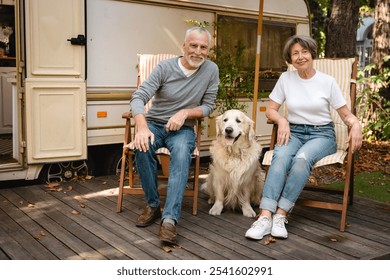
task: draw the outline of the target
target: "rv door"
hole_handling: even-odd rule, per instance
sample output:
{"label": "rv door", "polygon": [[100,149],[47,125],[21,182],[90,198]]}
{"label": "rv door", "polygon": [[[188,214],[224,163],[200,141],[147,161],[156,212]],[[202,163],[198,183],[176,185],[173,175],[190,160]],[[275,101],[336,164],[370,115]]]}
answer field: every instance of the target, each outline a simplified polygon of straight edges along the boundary
{"label": "rv door", "polygon": [[25,0],[25,41],[26,53],[25,76],[25,113],[27,156],[27,163],[41,163],[79,160],[86,159],[87,155],[86,116],[85,50],[85,28],[84,11],[85,7],[84,0]]}

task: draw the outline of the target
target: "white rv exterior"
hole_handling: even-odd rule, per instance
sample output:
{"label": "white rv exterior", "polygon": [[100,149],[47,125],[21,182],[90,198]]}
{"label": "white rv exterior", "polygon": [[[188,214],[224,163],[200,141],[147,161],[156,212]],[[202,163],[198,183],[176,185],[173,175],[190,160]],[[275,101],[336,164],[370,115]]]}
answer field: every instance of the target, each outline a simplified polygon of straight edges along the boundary
{"label": "white rv exterior", "polygon": [[[26,180],[36,179],[45,172],[45,179],[69,179],[80,174],[88,167],[90,173],[97,174],[103,169],[114,171],[120,156],[124,130],[124,121],[121,117],[122,113],[129,110],[129,100],[136,87],[137,75],[137,53],[172,53],[180,55],[184,32],[190,26],[185,21],[189,19],[212,23],[221,15],[254,20],[258,18],[259,1],[250,0],[146,0],[142,1],[96,0],[3,0],[2,4],[15,5],[16,67],[7,68],[7,76],[2,75],[2,96],[9,95],[0,99],[1,111],[12,119],[4,131],[0,125],[0,133],[12,134],[12,161],[0,162],[0,181],[21,179]],[[263,19],[269,22],[286,23],[294,26],[295,34],[310,34],[309,12],[305,0],[264,0]],[[252,110],[257,110],[256,131],[258,139],[265,147],[268,143],[271,129],[266,123],[264,113],[268,99],[260,99],[254,109],[251,100],[242,99],[248,106],[247,115],[252,116]],[[207,155],[209,146],[215,135],[212,117],[206,120],[202,136],[202,154]],[[210,31],[214,32],[214,27],[210,26]]]}

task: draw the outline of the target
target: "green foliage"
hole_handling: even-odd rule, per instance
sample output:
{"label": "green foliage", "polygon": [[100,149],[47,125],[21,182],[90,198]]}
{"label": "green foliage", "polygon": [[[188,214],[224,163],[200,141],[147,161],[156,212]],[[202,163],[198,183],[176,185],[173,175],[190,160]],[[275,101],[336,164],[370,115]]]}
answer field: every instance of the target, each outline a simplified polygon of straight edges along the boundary
{"label": "green foliage", "polygon": [[[361,173],[355,175],[354,186],[354,192],[357,196],[364,197],[383,202],[390,203],[390,177],[388,174],[381,172],[375,172],[373,173],[365,174]],[[344,182],[338,182],[329,185],[326,187],[342,190],[344,186]]]}
{"label": "green foliage", "polygon": [[220,80],[218,93],[216,103],[216,107],[221,114],[227,110],[233,109],[246,110],[246,105],[239,103],[238,97],[244,97],[251,98],[253,97],[254,81],[254,71],[246,71],[242,65],[245,46],[243,46],[241,42],[238,42],[234,53],[225,52],[220,49],[214,49],[215,56],[211,59],[219,66],[219,76]]}
{"label": "green foliage", "polygon": [[[389,94],[390,78],[390,69],[388,66],[384,66],[378,70],[375,64],[370,64],[365,67],[363,71],[359,71],[358,76],[358,82],[360,90],[360,95],[357,99],[357,107],[359,111],[359,117],[361,118],[363,126],[363,135],[365,139],[369,141],[381,140],[388,141],[390,134],[390,98]],[[389,65],[390,60],[390,56],[383,57],[384,64],[382,65]]]}
{"label": "green foliage", "polygon": [[210,26],[210,23],[206,21],[201,22],[193,19],[187,19],[189,20],[185,20],[185,22],[191,25],[205,28]]}

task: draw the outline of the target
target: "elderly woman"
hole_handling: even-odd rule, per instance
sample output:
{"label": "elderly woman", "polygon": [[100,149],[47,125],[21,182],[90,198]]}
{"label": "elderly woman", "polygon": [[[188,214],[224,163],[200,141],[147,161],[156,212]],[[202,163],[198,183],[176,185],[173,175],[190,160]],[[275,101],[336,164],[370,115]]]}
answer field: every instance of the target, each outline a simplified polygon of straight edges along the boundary
{"label": "elderly woman", "polygon": [[[281,238],[287,238],[288,234],[285,225],[287,213],[291,211],[296,201],[304,188],[314,164],[322,158],[336,152],[336,143],[334,127],[330,112],[330,106],[336,110],[345,124],[351,127],[349,137],[352,142],[351,148],[354,152],[361,147],[362,141],[361,126],[358,120],[349,110],[340,88],[334,78],[313,68],[313,61],[317,56],[317,44],[311,37],[296,35],[288,39],[283,51],[283,58],[295,67],[296,71],[287,71],[282,74],[269,97],[270,101],[266,113],[268,118],[278,124],[277,144],[275,148],[272,160],[265,183],[260,206],[261,212],[259,217],[247,231],[245,235],[247,238],[259,240],[268,234]],[[284,102],[289,112],[287,118],[281,115],[278,111]]]}

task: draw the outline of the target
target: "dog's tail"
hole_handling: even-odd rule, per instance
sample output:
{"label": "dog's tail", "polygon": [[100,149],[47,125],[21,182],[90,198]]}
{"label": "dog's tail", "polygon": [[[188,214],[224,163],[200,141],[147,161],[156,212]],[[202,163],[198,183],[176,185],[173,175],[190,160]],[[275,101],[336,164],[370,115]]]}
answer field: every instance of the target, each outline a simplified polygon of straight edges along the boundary
{"label": "dog's tail", "polygon": [[205,182],[200,186],[200,190],[203,191],[207,192],[208,187],[207,186],[207,182]]}

